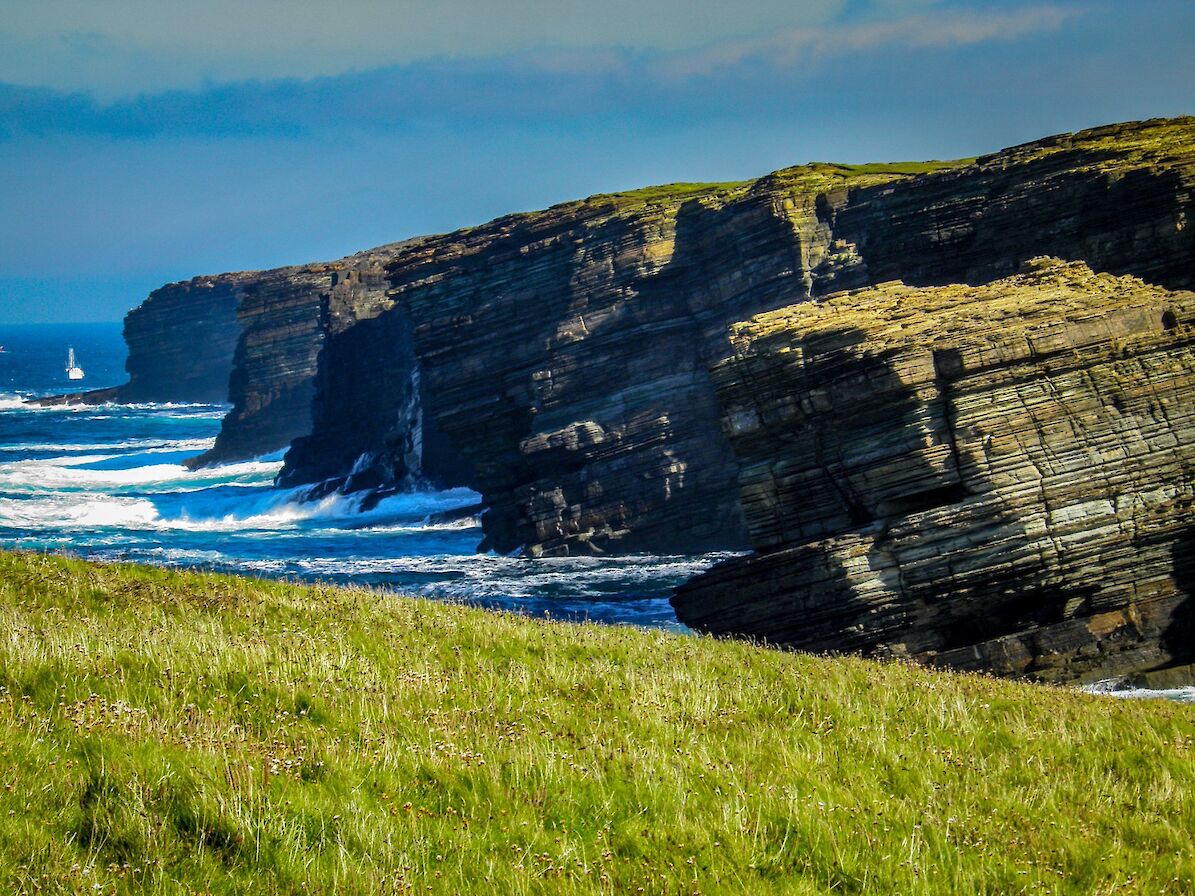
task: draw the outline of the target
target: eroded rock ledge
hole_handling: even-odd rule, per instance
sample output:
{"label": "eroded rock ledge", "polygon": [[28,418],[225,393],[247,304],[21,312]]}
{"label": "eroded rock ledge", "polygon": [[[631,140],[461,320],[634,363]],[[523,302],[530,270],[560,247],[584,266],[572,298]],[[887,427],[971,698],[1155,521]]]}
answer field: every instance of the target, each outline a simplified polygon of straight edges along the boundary
{"label": "eroded rock ledge", "polygon": [[757,554],[721,564],[678,589],[673,601],[680,620],[703,631],[750,636],[802,650],[856,652],[1053,681],[1080,681],[1172,667],[1195,662],[1195,294],[1154,288],[1135,278],[1096,274],[1083,264],[1039,258],[1016,276],[979,287],[912,288],[895,282],[765,314],[733,329],[734,355],[713,369],[726,432],[740,460],[742,502]]}

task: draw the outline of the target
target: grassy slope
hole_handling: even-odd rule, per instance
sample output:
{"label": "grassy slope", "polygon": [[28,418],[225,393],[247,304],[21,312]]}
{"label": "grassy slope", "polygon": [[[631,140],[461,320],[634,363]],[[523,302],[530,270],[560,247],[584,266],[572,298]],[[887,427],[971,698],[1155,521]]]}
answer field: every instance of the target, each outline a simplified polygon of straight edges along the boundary
{"label": "grassy slope", "polygon": [[919,893],[1188,893],[1195,870],[1195,715],[1189,705],[1121,702],[1071,692],[853,660],[827,660],[657,632],[551,623],[379,595],[0,553],[0,891],[296,892]]}

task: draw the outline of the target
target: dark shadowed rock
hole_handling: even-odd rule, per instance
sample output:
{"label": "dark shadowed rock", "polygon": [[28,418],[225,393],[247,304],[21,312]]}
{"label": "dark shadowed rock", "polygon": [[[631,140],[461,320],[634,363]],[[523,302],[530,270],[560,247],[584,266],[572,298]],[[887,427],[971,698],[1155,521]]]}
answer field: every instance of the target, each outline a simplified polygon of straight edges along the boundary
{"label": "dark shadowed rock", "polygon": [[325,337],[320,323],[321,303],[336,284],[351,281],[360,292],[383,295],[385,286],[377,276],[381,265],[401,244],[390,244],[339,260],[224,276],[237,277],[236,312],[239,332],[225,394],[233,407],[223,421],[213,448],[191,461],[193,467],[254,457],[285,448],[293,439],[310,432],[316,361]]}
{"label": "dark shadowed rock", "polygon": [[[444,487],[464,484],[468,479],[466,464],[439,433],[434,416],[424,412],[427,403],[414,350],[413,323],[386,295],[386,281],[380,269],[340,276],[323,300],[321,310],[322,345],[314,385],[311,434],[296,439],[286,456],[278,485],[289,487],[310,483],[321,483],[310,495],[369,490],[379,493],[426,484]],[[419,243],[412,241],[403,247],[410,252]]]}

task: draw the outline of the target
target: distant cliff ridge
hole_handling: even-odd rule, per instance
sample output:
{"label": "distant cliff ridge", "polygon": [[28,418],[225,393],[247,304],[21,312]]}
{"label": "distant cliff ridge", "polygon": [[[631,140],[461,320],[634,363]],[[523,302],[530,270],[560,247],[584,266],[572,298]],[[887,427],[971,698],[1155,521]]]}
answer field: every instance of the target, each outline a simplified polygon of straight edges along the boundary
{"label": "distant cliff ridge", "polygon": [[1169,292],[1133,278],[1094,274],[1083,264],[1040,259],[1016,276],[987,285],[922,288],[888,284],[764,314],[734,329],[734,355],[714,370],[726,431],[740,460],[742,500],[757,554],[722,564],[677,589],[673,602],[681,621],[707,632],[740,634],[810,651],[851,651],[1054,681],[1081,681],[1186,666],[1195,658],[1195,292]]}
{"label": "distant cliff ridge", "polygon": [[123,333],[128,350],[126,366],[130,381],[120,386],[71,394],[42,400],[43,404],[123,402],[194,402],[219,403],[226,402],[233,355],[241,331],[236,317],[241,283],[252,274],[241,273],[199,277],[161,287],[125,316]]}

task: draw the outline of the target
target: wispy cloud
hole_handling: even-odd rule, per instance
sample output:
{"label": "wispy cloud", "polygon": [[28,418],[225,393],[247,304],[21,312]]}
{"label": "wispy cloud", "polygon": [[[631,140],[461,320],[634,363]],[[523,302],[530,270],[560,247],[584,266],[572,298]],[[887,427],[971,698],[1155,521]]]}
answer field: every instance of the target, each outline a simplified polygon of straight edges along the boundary
{"label": "wispy cloud", "polygon": [[676,54],[662,61],[659,69],[672,77],[706,76],[752,60],[780,69],[887,47],[919,49],[955,48],[995,41],[1012,41],[1032,34],[1054,30],[1082,13],[1074,6],[1042,5],[996,11],[944,11],[869,22],[788,29],[762,38],[726,41],[699,51]]}
{"label": "wispy cloud", "polygon": [[1076,8],[1050,4],[993,12],[965,11],[914,15],[855,24],[791,29],[753,40],[728,40],[698,49],[667,52],[621,48],[549,49],[485,59],[437,59],[311,79],[251,80],[190,90],[174,90],[103,103],[88,94],[0,84],[0,135],[76,133],[125,137],[180,136],[288,136],[331,131],[395,131],[425,123],[466,124],[471,121],[554,122],[643,114],[667,117],[740,115],[754,108],[767,109],[777,95],[792,90],[830,63],[907,52],[923,53],[1018,39],[1057,30],[1081,13]]}
{"label": "wispy cloud", "polygon": [[94,91],[108,99],[137,92],[195,88],[205,80],[226,81],[338,75],[349,71],[412,64],[439,56],[470,59],[522,53],[547,47],[578,48],[609,46],[669,52],[702,46],[712,41],[832,21],[856,0],[751,0],[747,3],[697,2],[690,0],[304,0],[4,0],[0,26],[0,81]]}

